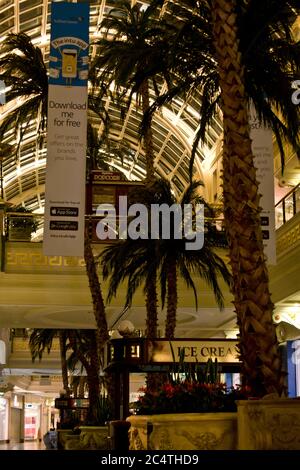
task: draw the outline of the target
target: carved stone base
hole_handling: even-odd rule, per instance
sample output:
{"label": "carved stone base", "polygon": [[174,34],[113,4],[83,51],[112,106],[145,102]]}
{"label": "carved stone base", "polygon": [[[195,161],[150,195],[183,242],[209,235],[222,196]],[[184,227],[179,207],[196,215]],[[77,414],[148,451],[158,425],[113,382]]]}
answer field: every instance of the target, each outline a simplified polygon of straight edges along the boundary
{"label": "carved stone base", "polygon": [[130,450],[234,450],[237,446],[237,413],[229,413],[205,413],[167,414],[143,416],[134,415],[126,419],[132,424],[129,431]]}
{"label": "carved stone base", "polygon": [[81,426],[80,429],[81,431],[79,435],[70,434],[65,436],[65,441],[64,450],[108,450],[108,426]]}
{"label": "carved stone base", "polygon": [[245,400],[237,402],[238,408],[238,449],[243,450],[300,450],[300,399],[278,399],[272,400],[268,399],[256,400]]}
{"label": "carved stone base", "polygon": [[64,449],[67,441],[72,435],[72,429],[57,429],[57,448],[61,450],[62,449]]}

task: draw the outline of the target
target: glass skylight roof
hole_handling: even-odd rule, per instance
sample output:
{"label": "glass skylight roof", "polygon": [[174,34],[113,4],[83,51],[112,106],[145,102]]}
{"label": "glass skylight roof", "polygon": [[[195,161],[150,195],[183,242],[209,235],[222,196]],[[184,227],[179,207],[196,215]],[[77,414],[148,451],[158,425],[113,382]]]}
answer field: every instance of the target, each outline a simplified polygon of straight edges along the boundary
{"label": "glass skylight roof", "polygon": [[[171,105],[166,106],[153,120],[153,144],[155,152],[155,163],[157,173],[171,181],[175,190],[180,193],[186,186],[188,181],[188,164],[187,160],[190,154],[195,132],[197,128],[197,117],[200,106],[201,98],[200,94],[189,98],[186,103],[179,99]],[[28,128],[19,152],[18,158],[7,156],[3,163],[4,189],[4,195],[7,200],[16,204],[24,204],[34,210],[40,209],[44,202],[44,191],[46,156],[46,139],[40,149],[36,141],[38,122],[32,122]],[[45,0],[0,0],[0,41],[9,32],[26,32],[43,51],[45,62],[48,62],[49,49],[51,1]],[[142,179],[145,174],[145,159],[138,135],[138,127],[141,120],[141,111],[135,107],[131,108],[122,123],[118,118],[120,114],[113,103],[107,101],[107,107],[112,123],[109,136],[113,141],[125,143],[129,149],[128,154],[123,162],[123,172],[132,179]],[[91,41],[99,35],[98,26],[101,21],[115,5],[115,1],[95,0],[90,0],[90,29]],[[221,131],[220,123],[215,122],[207,137],[207,145],[197,151],[197,168],[205,157],[205,153],[214,145]],[[12,131],[8,131],[5,137],[4,143],[15,144]],[[0,110],[0,115],[9,110],[8,105],[4,105]],[[122,168],[120,161],[115,164],[115,168]],[[91,47],[91,54],[95,54],[95,48]],[[136,2],[146,6],[148,2]]]}

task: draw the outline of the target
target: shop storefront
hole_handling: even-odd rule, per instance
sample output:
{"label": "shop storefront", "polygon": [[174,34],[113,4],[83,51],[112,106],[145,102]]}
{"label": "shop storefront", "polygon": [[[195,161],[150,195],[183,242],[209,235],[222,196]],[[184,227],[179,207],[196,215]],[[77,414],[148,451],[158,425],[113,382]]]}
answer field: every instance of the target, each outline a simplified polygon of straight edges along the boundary
{"label": "shop storefront", "polygon": [[34,403],[25,403],[25,407],[24,428],[24,440],[35,440],[39,438],[41,434],[40,429],[40,404]]}

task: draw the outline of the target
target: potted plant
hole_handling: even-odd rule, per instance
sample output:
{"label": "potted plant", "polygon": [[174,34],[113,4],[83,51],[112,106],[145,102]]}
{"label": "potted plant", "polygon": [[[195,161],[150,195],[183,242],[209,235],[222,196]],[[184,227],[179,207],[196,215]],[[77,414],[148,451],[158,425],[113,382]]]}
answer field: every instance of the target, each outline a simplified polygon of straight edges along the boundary
{"label": "potted plant", "polygon": [[65,445],[65,450],[104,450],[108,449],[108,422],[111,416],[111,411],[109,399],[106,395],[100,394],[94,406],[93,418],[87,418],[83,424],[78,425],[73,433],[68,435]]}
{"label": "potted plant", "polygon": [[140,450],[144,449],[153,450],[226,450],[236,449],[238,440],[237,435],[237,425],[236,400],[247,398],[249,391],[240,387],[227,388],[225,384],[218,382],[217,364],[210,359],[205,367],[198,364],[193,370],[191,364],[187,364],[183,373],[180,364],[176,372],[171,371],[167,380],[154,390],[147,388],[143,389],[144,393],[135,404],[135,414],[127,418],[131,425],[129,432],[130,450]]}
{"label": "potted plant", "polygon": [[8,229],[9,236],[9,240],[31,240],[31,234],[36,231],[38,227],[38,223],[32,214],[30,210],[22,206],[14,208],[10,208],[10,213],[8,213],[9,220]]}
{"label": "potted plant", "polygon": [[109,399],[106,395],[100,394],[95,404],[94,408],[94,418],[91,422],[88,420],[81,426],[79,427],[80,431],[80,449],[92,449],[103,450],[108,449],[108,422],[111,416],[111,411]]}

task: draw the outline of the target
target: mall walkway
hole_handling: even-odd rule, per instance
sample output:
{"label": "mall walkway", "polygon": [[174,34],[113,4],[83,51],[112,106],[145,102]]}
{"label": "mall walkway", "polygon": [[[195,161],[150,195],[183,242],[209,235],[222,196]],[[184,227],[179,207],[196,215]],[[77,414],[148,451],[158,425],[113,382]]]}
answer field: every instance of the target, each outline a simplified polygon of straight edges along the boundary
{"label": "mall walkway", "polygon": [[29,441],[31,442],[19,443],[0,444],[0,451],[5,450],[31,450],[29,451],[36,450],[45,450],[45,446],[43,442]]}

